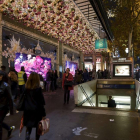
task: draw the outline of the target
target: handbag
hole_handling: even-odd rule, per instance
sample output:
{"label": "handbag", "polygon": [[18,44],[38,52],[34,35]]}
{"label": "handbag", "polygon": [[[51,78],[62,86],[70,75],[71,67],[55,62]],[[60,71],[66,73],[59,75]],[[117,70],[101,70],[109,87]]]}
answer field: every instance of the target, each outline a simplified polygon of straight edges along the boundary
{"label": "handbag", "polygon": [[38,135],[43,135],[49,131],[50,123],[49,119],[47,118],[42,120],[38,123],[38,132],[37,130]]}
{"label": "handbag", "polygon": [[23,94],[22,95],[20,99],[16,108],[18,111],[24,111],[25,103],[25,97],[26,99],[25,93]]}
{"label": "handbag", "polygon": [[73,85],[73,81],[69,81],[65,80],[64,85],[65,86],[72,86]]}

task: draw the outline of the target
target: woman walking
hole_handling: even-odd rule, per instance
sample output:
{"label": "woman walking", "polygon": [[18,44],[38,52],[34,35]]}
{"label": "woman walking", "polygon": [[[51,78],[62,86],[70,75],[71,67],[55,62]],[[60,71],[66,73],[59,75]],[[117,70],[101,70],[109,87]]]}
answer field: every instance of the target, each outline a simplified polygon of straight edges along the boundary
{"label": "woman walking", "polygon": [[[73,81],[73,77],[71,73],[70,72],[69,74],[70,70],[68,67],[66,70],[66,73],[63,74],[62,86],[64,90],[64,105],[66,103],[66,99],[67,99],[67,104],[69,104],[70,90],[74,90],[73,89],[72,85],[68,85],[65,83]],[[66,96],[67,96],[68,97],[66,97]]]}
{"label": "woman walking", "polygon": [[38,131],[37,127],[40,120],[41,121],[43,118],[44,120],[46,115],[44,105],[45,105],[44,96],[43,98],[42,90],[40,86],[40,81],[39,76],[38,74],[33,72],[34,73],[31,73],[29,77],[25,86],[25,90],[23,94],[24,94],[26,98],[25,103],[25,105],[23,117],[24,118],[23,123],[25,127],[26,125],[26,136],[25,140],[30,140],[30,135],[33,127],[37,128],[36,129],[36,140],[39,140],[40,136],[41,135],[38,135],[37,131]]}
{"label": "woman walking", "polygon": [[18,79],[18,78],[15,72],[14,71],[10,71],[9,74],[10,81],[11,85],[11,89],[13,102],[14,102],[14,100],[17,95]]}

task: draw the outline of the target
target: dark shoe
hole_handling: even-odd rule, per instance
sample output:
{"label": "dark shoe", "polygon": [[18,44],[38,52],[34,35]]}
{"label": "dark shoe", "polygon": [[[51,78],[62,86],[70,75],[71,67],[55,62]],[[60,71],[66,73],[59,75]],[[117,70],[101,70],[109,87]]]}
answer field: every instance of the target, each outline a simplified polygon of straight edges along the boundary
{"label": "dark shoe", "polygon": [[10,127],[10,130],[8,132],[8,138],[11,136],[12,132],[15,128],[15,126]]}
{"label": "dark shoe", "polygon": [[26,132],[26,140],[30,140],[30,136],[29,132]]}

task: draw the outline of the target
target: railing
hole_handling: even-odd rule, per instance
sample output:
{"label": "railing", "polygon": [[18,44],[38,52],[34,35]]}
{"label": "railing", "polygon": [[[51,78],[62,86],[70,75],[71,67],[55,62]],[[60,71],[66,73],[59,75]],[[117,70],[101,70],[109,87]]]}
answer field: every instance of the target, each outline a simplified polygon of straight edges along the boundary
{"label": "railing", "polygon": [[92,100],[91,102],[91,97],[95,95],[95,93],[94,93],[89,96],[87,94],[82,85],[81,84],[77,86],[81,87],[80,88],[83,94],[85,95],[86,99],[79,103],[78,106],[80,106],[86,102],[87,100],[91,106],[94,106]]}

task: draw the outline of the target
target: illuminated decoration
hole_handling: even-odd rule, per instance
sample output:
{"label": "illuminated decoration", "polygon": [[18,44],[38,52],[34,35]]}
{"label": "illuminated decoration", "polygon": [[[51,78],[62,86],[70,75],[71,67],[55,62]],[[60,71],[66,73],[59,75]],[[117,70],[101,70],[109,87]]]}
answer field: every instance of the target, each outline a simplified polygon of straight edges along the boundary
{"label": "illuminated decoration", "polygon": [[[25,48],[21,48],[20,43],[20,39],[17,41],[14,37],[14,35],[11,40],[9,40],[11,47],[12,48],[7,47],[7,49],[2,52],[2,55],[6,58],[8,58],[9,68],[10,66],[10,61],[14,61],[16,57],[16,53],[21,53],[22,55],[22,53],[30,55],[34,55],[33,49],[28,49],[28,50]],[[56,62],[55,57],[53,52],[50,52],[44,53],[41,48],[39,44],[39,40],[37,46],[35,49],[35,50],[39,50],[40,51],[39,55],[42,57],[49,58],[51,59],[52,68],[54,68],[54,63]]]}
{"label": "illuminated decoration", "polygon": [[79,59],[75,59],[73,54],[72,59],[72,60],[66,56],[68,55],[66,54],[64,54],[64,56],[62,60],[63,64],[64,67],[66,63],[66,61],[67,61],[75,63],[77,63],[77,64],[79,68]]}
{"label": "illuminated decoration", "polygon": [[76,5],[72,0],[0,0],[0,10],[4,15],[8,15],[11,19],[16,20],[19,22],[23,22],[27,27],[30,27],[36,29],[40,31],[44,34],[50,35],[51,37],[56,38],[63,43],[68,45],[76,49],[85,53],[91,53],[94,51],[95,47],[95,40],[99,38],[97,34],[84,16]]}
{"label": "illuminated decoration", "polygon": [[66,62],[66,68],[69,68],[70,69],[70,73],[74,76],[75,74],[75,70],[79,69],[78,68],[78,64],[73,62],[67,61]]}
{"label": "illuminated decoration", "polygon": [[18,73],[20,71],[22,66],[24,66],[26,74],[28,75],[26,76],[29,76],[31,72],[35,72],[43,76],[44,80],[46,77],[46,73],[47,73],[50,68],[51,70],[51,59],[49,58],[39,57],[41,56],[29,55],[20,53],[16,53],[15,64],[15,69]]}

